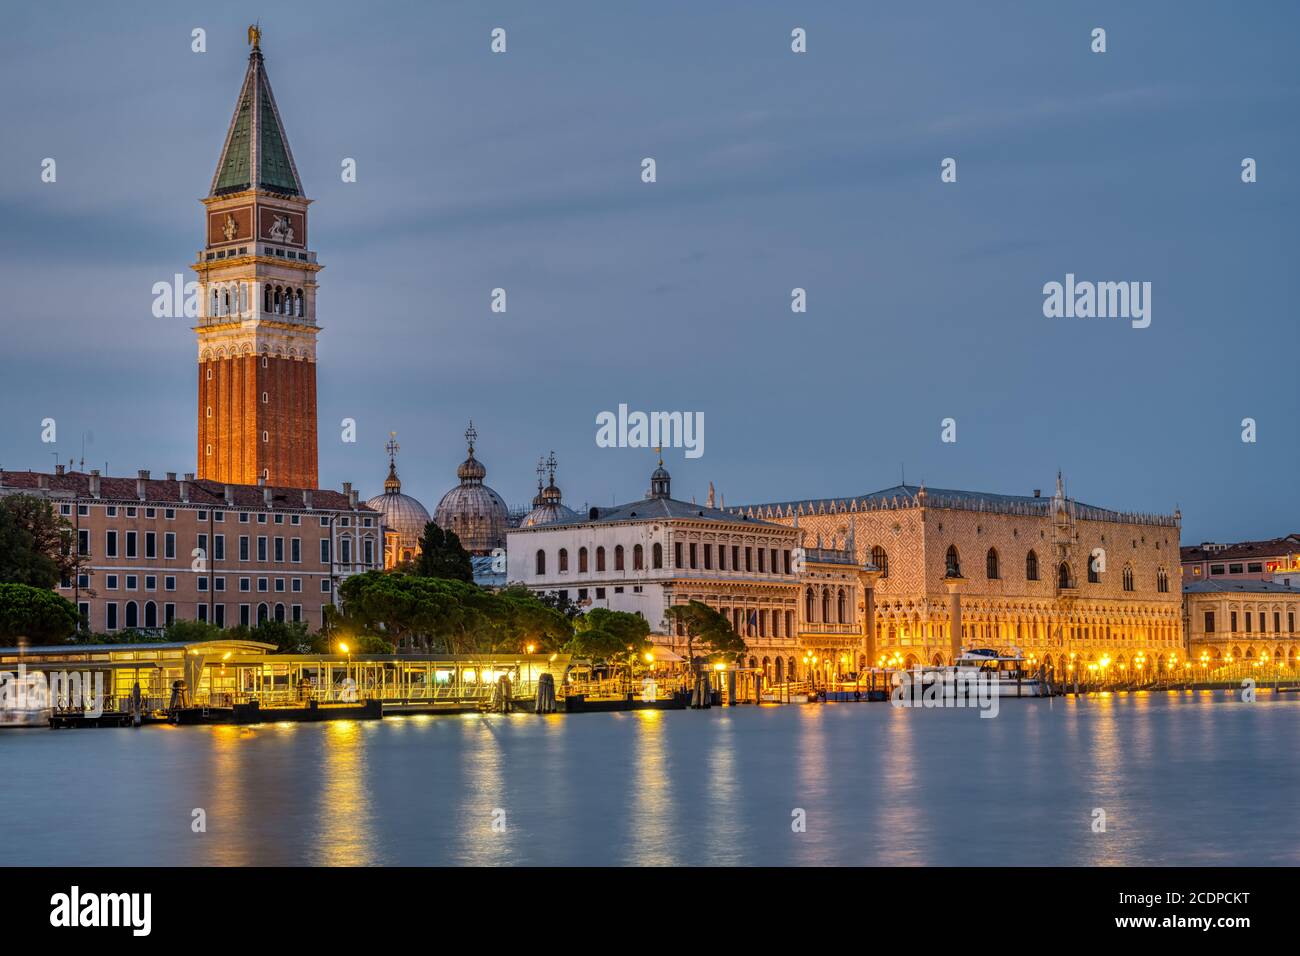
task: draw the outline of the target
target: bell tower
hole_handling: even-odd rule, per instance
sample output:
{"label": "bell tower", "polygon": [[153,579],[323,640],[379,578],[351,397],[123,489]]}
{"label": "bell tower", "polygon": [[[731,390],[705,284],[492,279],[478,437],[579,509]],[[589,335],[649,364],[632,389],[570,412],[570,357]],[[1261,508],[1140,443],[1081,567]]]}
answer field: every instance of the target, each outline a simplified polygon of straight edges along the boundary
{"label": "bell tower", "polygon": [[205,206],[205,244],[194,265],[200,288],[200,306],[197,326],[198,370],[197,476],[232,484],[256,484],[260,478],[277,487],[314,488],[318,486],[315,352],[317,272],[322,268],[308,245],[308,206],[266,72],[257,27],[250,27],[248,66]]}

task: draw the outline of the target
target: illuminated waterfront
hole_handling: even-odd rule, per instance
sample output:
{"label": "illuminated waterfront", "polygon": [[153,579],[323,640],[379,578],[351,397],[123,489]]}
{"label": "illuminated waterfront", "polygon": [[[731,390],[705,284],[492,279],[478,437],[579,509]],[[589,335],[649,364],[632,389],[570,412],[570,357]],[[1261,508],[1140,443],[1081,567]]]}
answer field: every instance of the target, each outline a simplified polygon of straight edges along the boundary
{"label": "illuminated waterfront", "polygon": [[[973,711],[901,710],[875,703],[552,716],[407,717],[362,723],[14,732],[0,735],[5,781],[0,817],[8,865],[495,864],[882,864],[1251,865],[1300,863],[1300,821],[1293,809],[1299,787],[1300,698],[1262,696],[1254,705],[1205,692],[1007,702],[996,720],[979,719]],[[194,807],[207,813],[207,833],[190,832]],[[807,832],[791,832],[792,809],[806,810]],[[1107,833],[1091,832],[1094,807],[1106,811]],[[505,810],[505,832],[494,831],[493,810]]]}

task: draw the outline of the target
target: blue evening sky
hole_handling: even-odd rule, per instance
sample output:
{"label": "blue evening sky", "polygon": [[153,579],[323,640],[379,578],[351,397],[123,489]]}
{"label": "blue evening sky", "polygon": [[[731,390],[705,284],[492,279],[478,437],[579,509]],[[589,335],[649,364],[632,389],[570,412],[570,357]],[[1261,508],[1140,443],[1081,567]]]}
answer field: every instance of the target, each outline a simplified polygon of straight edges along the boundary
{"label": "blue evening sky", "polygon": [[[705,456],[665,453],[677,497],[703,499],[711,479],[729,503],[865,493],[899,481],[1015,494],[1051,488],[1059,466],[1073,495],[1103,507],[1184,513],[1184,542],[1273,536],[1300,530],[1295,280],[1300,98],[1296,5],[1276,3],[410,2],[44,4],[11,5],[0,42],[4,137],[0,143],[1,467],[51,467],[39,422],[56,418],[61,459],[81,457],[116,474],[195,470],[195,345],[187,321],[153,319],[151,285],[188,270],[201,241],[202,207],[246,64],[245,25],[261,17],[267,68],[312,209],[310,241],[320,258],[320,481],[380,492],[387,431],[399,432],[403,486],[432,510],[465,453],[461,433],[472,416],[489,482],[512,504],[532,498],[536,458],[554,448],[569,505],[630,500],[646,490],[653,452],[596,447],[596,413],[618,408],[704,412]],[[1081,279],[1152,282],[1152,322],[1044,318],[1042,286],[1071,272]],[[357,445],[338,440],[344,416],[360,423]],[[508,313],[488,311],[491,288],[507,289]],[[508,53],[489,52],[490,29],[507,29]],[[957,158],[958,183],[939,182],[942,158]],[[808,313],[790,312],[791,288],[807,288]],[[789,51],[794,26],[808,30],[808,54]],[[1240,182],[1242,157],[1258,160],[1258,183]],[[356,158],[359,182],[340,182],[342,158]],[[1090,31],[1106,28],[1108,53],[1090,52]],[[640,161],[656,158],[658,183],[641,183]],[[941,419],[957,419],[957,443],[940,442]],[[58,183],[41,183],[42,158],[56,158]],[[207,29],[207,53],[190,52],[192,28]],[[1258,442],[1241,442],[1242,418],[1258,421]]]}

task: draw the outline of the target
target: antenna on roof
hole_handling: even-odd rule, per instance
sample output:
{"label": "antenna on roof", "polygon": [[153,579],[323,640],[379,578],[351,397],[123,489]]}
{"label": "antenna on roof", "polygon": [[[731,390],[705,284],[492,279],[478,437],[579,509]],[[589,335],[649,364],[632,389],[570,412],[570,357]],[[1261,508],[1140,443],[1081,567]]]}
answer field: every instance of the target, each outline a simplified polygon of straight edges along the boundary
{"label": "antenna on roof", "polygon": [[900,484],[905,486],[905,473],[904,464],[900,461]]}

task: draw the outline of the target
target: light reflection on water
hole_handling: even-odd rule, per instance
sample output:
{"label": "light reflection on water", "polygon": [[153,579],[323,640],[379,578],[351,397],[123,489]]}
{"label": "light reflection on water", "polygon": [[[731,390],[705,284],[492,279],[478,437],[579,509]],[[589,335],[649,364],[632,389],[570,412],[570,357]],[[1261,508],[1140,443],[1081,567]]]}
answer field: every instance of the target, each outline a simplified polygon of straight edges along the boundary
{"label": "light reflection on water", "polygon": [[[1300,817],[1291,805],[1300,787],[1300,701],[1263,695],[1255,705],[1204,691],[1002,702],[997,719],[980,719],[975,710],[900,710],[881,704],[842,704],[538,717],[530,714],[394,719],[376,722],[0,734],[0,765],[7,771],[0,806],[0,832],[24,834],[7,845],[4,863],[45,865],[468,864],[817,865],[840,864],[1294,865],[1300,862]],[[207,833],[192,832],[192,809],[206,809]],[[1093,832],[1093,809],[1106,810],[1106,833]],[[806,833],[790,828],[795,807],[806,812]]]}
{"label": "light reflection on water", "polygon": [[374,863],[374,836],[371,828],[372,816],[371,795],[365,778],[369,768],[366,727],[355,721],[337,721],[324,725],[324,746],[321,753],[320,786],[322,811],[318,816],[311,864],[318,865],[360,866]]}
{"label": "light reflection on water", "polygon": [[652,866],[671,866],[676,864],[678,835],[674,827],[673,787],[665,750],[663,720],[671,716],[660,711],[639,711],[630,718],[637,724],[634,740],[635,750],[632,767],[632,779],[626,794],[631,831],[626,853],[619,857],[619,863]]}

